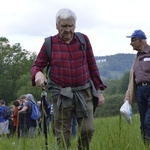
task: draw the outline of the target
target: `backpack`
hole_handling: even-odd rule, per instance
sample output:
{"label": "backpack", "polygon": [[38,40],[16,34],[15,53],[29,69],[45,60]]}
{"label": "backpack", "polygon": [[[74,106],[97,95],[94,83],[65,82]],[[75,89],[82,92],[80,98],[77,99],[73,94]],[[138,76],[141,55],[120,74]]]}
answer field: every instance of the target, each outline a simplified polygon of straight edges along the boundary
{"label": "backpack", "polygon": [[29,99],[29,103],[30,103],[32,107],[31,116],[30,115],[31,119],[36,120],[38,120],[40,117],[40,110],[38,105],[34,102],[30,100]]}
{"label": "backpack", "polygon": [[[45,38],[46,53],[49,58],[51,56],[52,48],[52,39],[51,41],[52,36]],[[84,36],[83,37],[82,33],[78,32],[75,32],[76,35],[81,43],[81,50],[86,50],[87,46],[86,48],[86,42]],[[47,75],[49,71],[50,73],[50,69],[49,62],[46,69],[46,76],[48,79]]]}
{"label": "backpack", "polygon": [[11,111],[8,106],[5,106],[4,109],[4,117],[5,119],[9,119],[11,116]]}

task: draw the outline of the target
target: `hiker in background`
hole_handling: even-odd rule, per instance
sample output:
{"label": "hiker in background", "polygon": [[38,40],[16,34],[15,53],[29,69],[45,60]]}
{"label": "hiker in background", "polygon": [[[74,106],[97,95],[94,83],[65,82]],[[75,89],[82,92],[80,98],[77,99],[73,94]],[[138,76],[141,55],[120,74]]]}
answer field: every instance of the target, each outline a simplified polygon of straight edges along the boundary
{"label": "hiker in background", "polygon": [[5,101],[6,100],[2,99],[0,101],[0,135],[1,137],[5,135],[7,135],[8,137],[9,131],[9,120],[11,116],[11,113],[10,116],[6,115],[8,106],[5,105]]}
{"label": "hiker in background", "polygon": [[[26,111],[19,114],[19,111],[24,107],[24,103],[22,98],[21,100],[19,97],[18,101],[20,104],[18,107],[18,111],[20,126],[20,132],[19,130],[20,134],[19,136],[22,137],[26,137],[27,135],[27,130],[26,117]],[[23,96],[22,94],[21,98]]]}
{"label": "hiker in background", "polygon": [[12,115],[14,114],[15,106],[13,105],[10,106],[11,116],[9,120],[9,136],[13,136],[13,131],[14,125]]}
{"label": "hiker in background", "polygon": [[13,103],[13,104],[15,107],[14,111],[12,115],[13,125],[13,135],[17,135],[17,137],[20,137],[20,124],[18,112],[19,108],[17,108],[21,105],[20,104],[18,100],[15,100]]}
{"label": "hiker in background", "polygon": [[147,38],[145,34],[142,30],[135,30],[132,34],[131,36],[127,36],[127,38],[131,38],[131,42],[130,45],[134,48],[132,49],[137,51],[137,54],[133,62],[132,67],[130,74],[130,79],[128,87],[124,100],[128,100],[130,103],[135,102],[137,102],[139,112],[140,116],[140,121],[141,125],[140,126],[142,137],[145,143],[146,143],[150,144],[150,47],[147,43]]}
{"label": "hiker in background", "polygon": [[[29,94],[25,94],[27,95],[23,95],[19,98],[22,100],[24,104],[23,108],[22,109],[18,111],[19,115],[23,113],[26,115],[24,116],[25,118],[26,127],[28,128],[21,130],[21,135],[22,133],[24,132],[22,131],[27,129],[27,136],[29,137],[33,137],[35,135],[36,129],[36,124],[37,126],[36,121],[36,120],[31,119],[32,105],[29,101],[30,100],[34,101],[35,102],[33,95]],[[22,138],[22,135],[21,136]]]}
{"label": "hiker in background", "polygon": [[58,149],[69,149],[71,145],[71,127],[73,115],[75,112],[78,124],[78,128],[80,131],[78,142],[78,149],[85,149],[89,150],[94,130],[93,119],[94,121],[93,113],[97,105],[102,106],[104,102],[104,98],[102,92],[106,87],[101,80],[100,75],[95,59],[93,52],[92,47],[88,38],[85,34],[80,33],[80,37],[85,40],[86,43],[82,43],[75,32],[76,22],[76,15],[72,10],[68,9],[60,9],[56,15],[56,27],[59,33],[51,37],[51,42],[52,50],[50,55],[47,55],[46,47],[45,42],[43,45],[33,65],[31,70],[32,74],[32,86],[45,86],[45,82],[48,81],[43,73],[43,69],[47,66],[48,62],[50,66],[48,89],[50,91],[53,101],[54,123],[55,135],[57,139]]}
{"label": "hiker in background", "polygon": [[37,105],[38,105],[40,111],[40,118],[38,120],[38,133],[41,134],[42,132],[42,118],[41,117],[42,117],[41,113],[42,115],[41,108],[41,101],[39,101],[41,100],[37,101]]}

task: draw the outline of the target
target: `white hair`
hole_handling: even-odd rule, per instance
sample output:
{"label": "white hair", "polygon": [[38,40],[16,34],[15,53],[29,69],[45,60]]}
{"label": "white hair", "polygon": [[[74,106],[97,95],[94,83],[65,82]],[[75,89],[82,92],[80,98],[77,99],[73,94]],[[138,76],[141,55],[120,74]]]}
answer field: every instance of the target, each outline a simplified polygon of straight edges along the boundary
{"label": "white hair", "polygon": [[62,9],[61,9],[57,12],[56,17],[56,24],[58,24],[60,18],[61,19],[67,19],[71,17],[73,17],[76,23],[77,18],[75,14],[72,10],[64,8]]}
{"label": "white hair", "polygon": [[26,96],[27,100],[31,100],[31,101],[35,102],[35,100],[32,94],[26,94]]}

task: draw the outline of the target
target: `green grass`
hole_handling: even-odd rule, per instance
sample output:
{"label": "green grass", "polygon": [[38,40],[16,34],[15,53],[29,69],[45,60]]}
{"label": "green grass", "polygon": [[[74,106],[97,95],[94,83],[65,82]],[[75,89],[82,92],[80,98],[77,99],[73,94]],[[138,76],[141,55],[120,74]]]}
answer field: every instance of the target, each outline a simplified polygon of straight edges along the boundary
{"label": "green grass", "polygon": [[95,119],[95,132],[92,143],[91,148],[91,150],[146,150],[146,148],[141,138],[140,132],[139,117],[138,115],[134,115],[133,118],[133,124],[131,125],[127,124],[123,119],[124,118],[120,118],[120,116],[107,118],[99,119]]}
{"label": "green grass", "polygon": [[[141,137],[140,132],[139,115],[134,115],[133,117],[133,121],[132,125],[127,124],[120,116],[104,118],[101,118],[95,119],[94,125],[95,123],[95,130],[92,141],[91,146],[91,150],[148,150],[148,148],[144,145],[142,140]],[[34,138],[23,138],[17,139],[16,137],[10,138],[8,138],[4,137],[0,139],[0,150],[6,149],[7,150],[45,150],[45,140],[44,136],[38,136]],[[52,134],[52,132],[50,132],[48,136],[48,150],[56,150],[57,145],[55,140]],[[77,150],[77,138],[73,138],[72,141],[72,150]]]}

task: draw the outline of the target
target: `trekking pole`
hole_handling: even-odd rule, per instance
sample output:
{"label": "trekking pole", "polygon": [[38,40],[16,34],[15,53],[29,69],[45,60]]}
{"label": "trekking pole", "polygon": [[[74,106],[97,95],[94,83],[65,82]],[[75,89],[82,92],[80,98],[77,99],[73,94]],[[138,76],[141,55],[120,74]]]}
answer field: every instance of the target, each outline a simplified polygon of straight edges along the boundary
{"label": "trekking pole", "polygon": [[45,112],[46,104],[46,99],[47,93],[45,91],[45,87],[42,88],[41,99],[42,110],[43,120],[44,133],[45,139],[45,149],[48,150],[48,144],[47,131],[46,118],[46,110]]}

